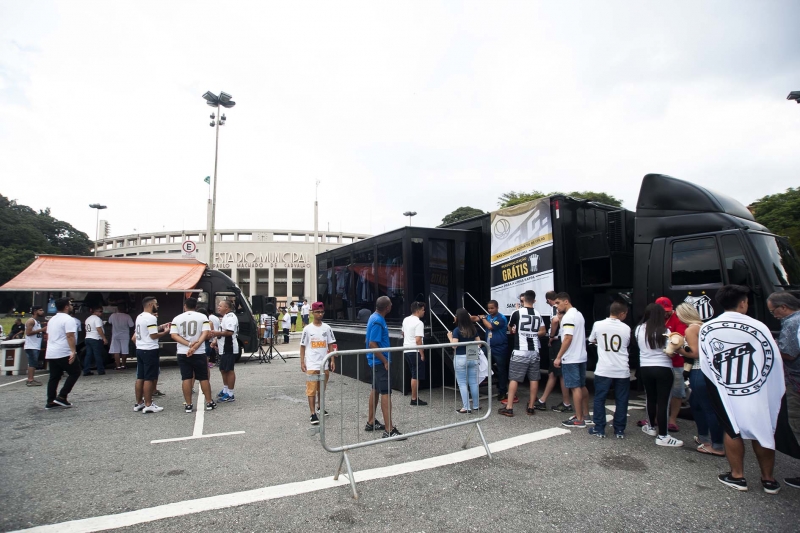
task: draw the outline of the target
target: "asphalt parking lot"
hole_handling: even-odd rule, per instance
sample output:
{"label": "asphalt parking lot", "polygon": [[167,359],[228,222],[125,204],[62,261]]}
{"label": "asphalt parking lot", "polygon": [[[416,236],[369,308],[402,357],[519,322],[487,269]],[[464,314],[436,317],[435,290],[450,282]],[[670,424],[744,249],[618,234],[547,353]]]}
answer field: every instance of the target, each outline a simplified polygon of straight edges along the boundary
{"label": "asphalt parking lot", "polygon": [[[350,454],[361,497],[353,499],[346,478],[331,480],[339,457],[323,451],[317,435],[311,433],[298,358],[266,364],[250,363],[237,365],[236,401],[201,415],[183,413],[178,367],[165,360],[159,386],[168,396],[157,402],[166,409],[160,414],[133,413],[133,370],[80,378],[70,398],[72,409],[44,411],[45,387],[27,388],[18,376],[0,376],[0,496],[3,531],[33,528],[42,531],[185,531],[191,528],[234,531],[381,530],[436,531],[450,528],[474,531],[546,528],[580,531],[748,530],[753,531],[796,531],[800,491],[784,486],[776,497],[762,493],[754,456],[748,451],[746,474],[751,491],[740,494],[717,483],[716,475],[727,470],[726,460],[698,454],[691,444],[695,424],[683,420],[678,436],[688,444],[682,449],[660,449],[634,425],[643,412],[632,408],[626,440],[600,439],[560,427],[561,414],[546,411],[529,418],[521,408],[513,420],[494,414],[482,426],[495,458],[488,460],[476,436],[464,452],[460,446],[470,430],[462,428],[356,450]],[[335,375],[331,380],[327,431],[331,443],[373,438],[362,430],[366,419],[366,385]],[[395,424],[403,431],[463,419],[455,411],[454,391],[434,389],[429,407],[410,407],[407,398],[395,392]],[[776,477],[800,475],[800,462],[778,455]],[[215,368],[212,373],[212,391],[219,391],[221,382]],[[290,344],[281,351],[293,353],[297,346]]]}

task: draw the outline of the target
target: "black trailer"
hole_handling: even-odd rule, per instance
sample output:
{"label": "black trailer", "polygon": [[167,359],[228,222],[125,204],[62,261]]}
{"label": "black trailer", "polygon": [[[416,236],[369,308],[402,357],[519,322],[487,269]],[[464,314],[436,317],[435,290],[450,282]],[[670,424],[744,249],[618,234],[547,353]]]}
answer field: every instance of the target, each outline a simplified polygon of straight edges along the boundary
{"label": "black trailer", "polygon": [[[587,334],[594,322],[607,317],[611,301],[621,297],[632,304],[631,326],[642,316],[645,306],[660,296],[667,296],[675,303],[690,302],[706,320],[721,312],[713,298],[718,288],[728,283],[744,284],[752,288],[750,314],[776,330],[779,324],[766,310],[766,297],[775,290],[800,288],[800,260],[786,239],[769,233],[743,205],[726,196],[665,175],[649,174],[642,181],[636,212],[559,194],[549,197],[549,216],[552,227],[552,261],[544,267],[552,269],[552,290],[571,294],[573,305],[585,315]],[[428,302],[426,343],[445,342],[445,330],[452,327],[452,313],[461,306],[478,315],[491,296],[493,270],[490,264],[493,231],[491,214],[486,214],[435,229],[415,228],[400,229],[318,255],[318,294],[326,306],[326,320],[333,326],[342,349],[364,348],[365,324],[378,296],[390,296],[394,307],[388,318],[393,346],[403,341],[398,327],[414,299]],[[393,361],[393,387],[404,391],[408,385],[401,382],[400,361]],[[547,345],[542,343],[542,368],[547,368]],[[597,356],[589,346],[589,369],[593,369]],[[634,346],[631,362],[634,369],[639,364]],[[537,301],[544,301],[544,293],[537,295]],[[441,383],[440,376],[434,376],[434,383]],[[362,367],[359,376],[367,376]]]}

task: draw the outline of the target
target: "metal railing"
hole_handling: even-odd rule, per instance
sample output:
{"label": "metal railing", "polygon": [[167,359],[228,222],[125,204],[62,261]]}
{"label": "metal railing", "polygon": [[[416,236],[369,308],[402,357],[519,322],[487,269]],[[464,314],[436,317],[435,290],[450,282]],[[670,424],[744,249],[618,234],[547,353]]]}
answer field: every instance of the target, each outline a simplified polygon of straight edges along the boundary
{"label": "metal railing", "polygon": [[[345,397],[366,392],[357,370],[355,380],[339,374],[339,401],[328,402],[327,395],[331,386],[325,384],[325,373],[307,375],[307,381],[319,381],[320,390],[319,433],[323,449],[328,452],[341,454],[334,477],[337,481],[344,465],[354,498],[359,498],[348,452],[357,449],[402,440],[432,433],[472,425],[462,448],[466,449],[476,429],[489,459],[493,457],[479,423],[491,415],[491,348],[485,341],[471,341],[469,342],[426,345],[418,347],[431,354],[430,350],[442,349],[441,418],[439,423],[420,424],[420,417],[425,415],[423,406],[416,406],[416,429],[399,435],[361,441],[363,419],[361,415],[360,403],[356,395],[355,414],[351,405],[345,406]],[[447,407],[444,368],[445,350],[454,350],[460,347],[466,347],[466,365],[475,360],[474,371],[479,372],[481,347],[485,350],[489,370],[488,377],[489,396],[485,411],[481,417],[472,417],[454,422],[448,422],[446,413],[453,410]],[[358,359],[368,353],[387,352],[399,353],[417,351],[408,347],[394,347],[330,352],[324,359],[321,367],[326,369],[333,358],[338,358],[338,369],[346,364],[359,363]],[[438,417],[433,406],[432,379],[429,379],[428,396],[430,410],[425,417],[431,421]],[[328,442],[331,432],[329,426],[338,419],[339,431],[339,445],[333,445]],[[326,407],[338,408],[338,417],[328,417]],[[355,442],[345,442],[345,433],[349,434],[355,429]],[[389,410],[393,409],[391,401],[391,364],[389,370]],[[345,417],[355,421],[354,427],[345,428]],[[375,400],[373,424],[377,423],[378,402]],[[392,427],[396,419],[403,419],[390,410]],[[402,365],[403,383],[405,387],[405,360]],[[387,422],[385,430],[389,434],[393,429]],[[422,399],[418,391],[417,400]],[[374,394],[370,385],[370,395]],[[454,387],[454,395],[459,391]],[[367,412],[368,421],[371,413]],[[377,394],[373,400],[379,399]]]}

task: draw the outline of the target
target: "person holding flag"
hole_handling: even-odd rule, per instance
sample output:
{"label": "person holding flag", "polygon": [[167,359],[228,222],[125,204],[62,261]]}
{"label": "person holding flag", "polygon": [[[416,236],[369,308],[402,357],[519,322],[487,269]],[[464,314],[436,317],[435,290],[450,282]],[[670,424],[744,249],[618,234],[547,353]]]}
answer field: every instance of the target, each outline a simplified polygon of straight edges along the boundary
{"label": "person holding flag", "polygon": [[750,440],[760,468],[763,490],[770,495],[780,492],[780,485],[773,476],[776,442],[776,431],[785,392],[783,365],[778,348],[768,327],[759,321],[747,316],[749,287],[735,285],[727,285],[719,289],[715,297],[724,310],[720,316],[708,322],[701,328],[699,336],[701,369],[705,377],[711,405],[724,431],[724,446],[731,471],[718,475],[718,480],[725,485],[740,491],[748,490],[743,467],[745,449],[743,439]]}

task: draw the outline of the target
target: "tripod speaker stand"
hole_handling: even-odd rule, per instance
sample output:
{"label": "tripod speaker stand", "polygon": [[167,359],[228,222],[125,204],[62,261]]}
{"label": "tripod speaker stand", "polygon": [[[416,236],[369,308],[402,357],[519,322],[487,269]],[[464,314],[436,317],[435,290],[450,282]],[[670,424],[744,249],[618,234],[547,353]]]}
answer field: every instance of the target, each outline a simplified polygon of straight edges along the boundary
{"label": "tripod speaker stand", "polygon": [[[264,344],[259,346],[259,363],[270,363],[276,356],[280,357],[286,364],[286,360],[274,345],[275,331],[277,324],[277,320],[273,315],[269,315],[272,320],[269,323],[269,327],[271,334],[267,336],[267,338]],[[268,346],[266,350],[264,350],[264,346]]]}

